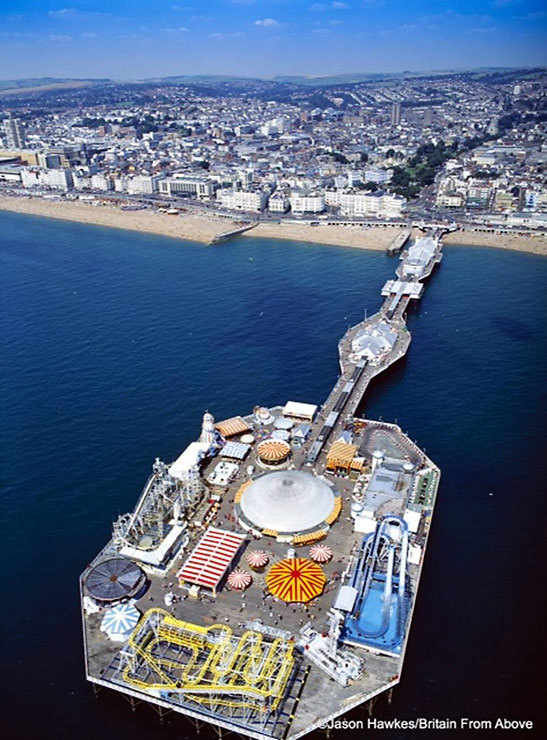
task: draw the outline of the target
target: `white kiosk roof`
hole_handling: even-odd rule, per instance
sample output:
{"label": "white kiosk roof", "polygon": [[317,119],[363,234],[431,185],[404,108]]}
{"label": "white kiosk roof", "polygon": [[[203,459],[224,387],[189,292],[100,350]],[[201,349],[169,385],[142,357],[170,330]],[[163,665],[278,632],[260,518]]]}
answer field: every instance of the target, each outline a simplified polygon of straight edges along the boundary
{"label": "white kiosk roof", "polygon": [[358,591],[353,587],[345,585],[340,588],[333,607],[341,611],[351,612],[354,606],[358,593]]}
{"label": "white kiosk roof", "polygon": [[283,415],[286,416],[312,421],[317,409],[317,405],[291,401],[288,401],[283,410]]}

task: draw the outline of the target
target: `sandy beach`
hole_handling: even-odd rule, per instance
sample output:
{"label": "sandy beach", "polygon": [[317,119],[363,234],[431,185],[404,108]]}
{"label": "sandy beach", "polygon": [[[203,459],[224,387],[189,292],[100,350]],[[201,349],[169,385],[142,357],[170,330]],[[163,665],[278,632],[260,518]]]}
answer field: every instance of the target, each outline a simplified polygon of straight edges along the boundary
{"label": "sandy beach", "polygon": [[373,250],[385,250],[394,240],[403,229],[395,227],[364,227],[355,225],[349,226],[332,226],[322,225],[311,227],[305,224],[283,223],[274,224],[260,223],[255,228],[248,232],[246,236],[265,238],[283,239],[297,241],[319,243],[329,245],[349,247]]}
{"label": "sandy beach", "polygon": [[217,234],[230,229],[233,223],[228,219],[219,219],[197,216],[192,214],[175,216],[150,210],[126,211],[111,205],[95,205],[80,201],[51,201],[38,198],[10,197],[0,196],[0,209],[33,215],[60,219],[156,234],[192,241],[207,243]]}
{"label": "sandy beach", "polygon": [[543,233],[519,234],[512,234],[491,232],[477,231],[470,229],[464,229],[448,234],[443,237],[443,245],[457,245],[486,246],[505,249],[521,251],[547,256],[547,235]]}
{"label": "sandy beach", "polygon": [[[124,211],[113,205],[103,205],[98,201],[91,202],[58,200],[48,200],[36,197],[13,197],[0,195],[0,209],[40,216],[164,235],[170,237],[207,244],[216,236],[238,226],[238,216],[232,219],[191,213],[176,216],[151,210]],[[246,237],[270,238],[383,251],[389,246],[402,230],[398,227],[364,227],[356,225],[329,226],[322,224],[312,227],[305,224],[283,223],[261,223],[246,233]],[[443,239],[444,245],[464,245],[487,246],[528,252],[547,256],[547,236],[543,234],[504,234],[466,229],[446,235]]]}

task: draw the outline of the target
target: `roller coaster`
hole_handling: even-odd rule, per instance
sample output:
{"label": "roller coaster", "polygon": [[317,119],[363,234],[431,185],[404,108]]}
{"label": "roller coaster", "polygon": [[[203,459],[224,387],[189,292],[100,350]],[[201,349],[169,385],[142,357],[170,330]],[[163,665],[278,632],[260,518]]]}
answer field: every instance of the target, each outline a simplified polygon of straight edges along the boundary
{"label": "roller coaster", "polygon": [[[355,588],[359,594],[353,611],[345,622],[342,639],[346,642],[356,643],[396,653],[400,651],[405,631],[408,598],[407,569],[408,545],[408,528],[406,522],[399,517],[392,515],[384,518],[378,523],[374,532],[364,536],[350,583],[351,587]],[[394,539],[389,530],[393,526],[399,530],[399,536]]]}
{"label": "roller coaster", "polygon": [[143,691],[181,694],[188,700],[215,707],[244,708],[260,712],[275,712],[286,693],[295,662],[293,641],[282,637],[270,641],[260,632],[248,630],[240,636],[234,636],[230,627],[226,625],[201,626],[176,619],[163,610],[158,608],[147,611],[130,638],[125,652],[126,664],[123,670],[123,681],[129,685]]}

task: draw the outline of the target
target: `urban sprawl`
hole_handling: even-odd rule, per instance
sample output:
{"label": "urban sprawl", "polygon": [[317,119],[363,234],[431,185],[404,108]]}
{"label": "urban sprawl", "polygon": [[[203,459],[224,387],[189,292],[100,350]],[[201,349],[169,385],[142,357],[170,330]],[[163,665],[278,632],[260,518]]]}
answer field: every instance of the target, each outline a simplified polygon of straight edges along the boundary
{"label": "urban sprawl", "polygon": [[409,217],[420,219],[449,219],[493,227],[539,229],[547,225],[546,147],[545,142],[547,77],[542,70],[509,74],[445,74],[326,86],[319,89],[277,86],[265,90],[250,83],[248,91],[216,85],[204,91],[197,85],[142,84],[100,87],[0,100],[1,130],[0,181],[6,193],[101,202],[107,199],[127,208],[159,207],[168,210],[178,206],[219,214],[254,214],[251,219],[319,219],[396,221]]}

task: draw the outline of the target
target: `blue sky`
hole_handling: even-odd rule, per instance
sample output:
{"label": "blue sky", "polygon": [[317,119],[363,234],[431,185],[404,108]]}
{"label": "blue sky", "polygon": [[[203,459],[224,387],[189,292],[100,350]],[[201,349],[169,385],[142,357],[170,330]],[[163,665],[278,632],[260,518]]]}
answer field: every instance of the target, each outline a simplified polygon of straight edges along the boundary
{"label": "blue sky", "polygon": [[459,2],[411,0],[338,0],[323,1],[279,0],[109,0],[4,0],[0,5],[0,79],[34,76],[138,78],[178,74],[230,74],[267,77],[284,74],[320,75],[356,72],[417,70],[489,66],[547,65],[547,6],[543,0],[463,0]]}

